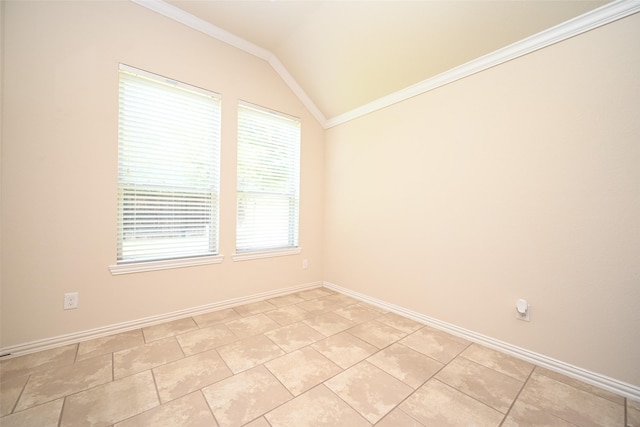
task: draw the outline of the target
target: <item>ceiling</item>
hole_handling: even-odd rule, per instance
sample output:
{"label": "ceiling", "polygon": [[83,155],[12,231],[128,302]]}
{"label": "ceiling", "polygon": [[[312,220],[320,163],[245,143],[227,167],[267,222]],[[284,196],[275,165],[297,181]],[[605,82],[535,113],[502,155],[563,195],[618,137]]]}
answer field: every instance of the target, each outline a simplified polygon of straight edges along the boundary
{"label": "ceiling", "polygon": [[600,7],[609,1],[565,0],[469,0],[363,0],[357,1],[335,0],[167,0],[165,2],[272,53],[296,83],[325,118],[333,118],[423,81]]}

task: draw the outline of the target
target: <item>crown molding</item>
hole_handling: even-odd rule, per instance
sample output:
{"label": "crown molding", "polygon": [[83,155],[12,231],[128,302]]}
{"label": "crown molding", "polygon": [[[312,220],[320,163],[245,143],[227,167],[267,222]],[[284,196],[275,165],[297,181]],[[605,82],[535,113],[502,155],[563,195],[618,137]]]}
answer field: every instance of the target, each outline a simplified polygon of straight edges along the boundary
{"label": "crown molding", "polygon": [[275,55],[270,51],[248,41],[210,23],[161,0],[130,0],[134,3],[174,20],[232,46],[268,62],[271,66],[300,100],[320,124],[324,127],[326,122],[326,118],[320,111]]}
{"label": "crown molding", "polygon": [[271,52],[216,26],[181,9],[165,2],[161,0],[130,0],[137,4],[183,24],[194,29],[235,47],[264,60],[268,60],[271,56]]}
{"label": "crown molding", "polygon": [[640,0],[616,0],[584,14],[505,47],[398,91],[370,102],[340,115],[327,119],[275,55],[269,51],[161,0],[130,0],[133,2],[253,55],[267,61],[319,123],[326,129],[339,125],[416,96],[538,50],[636,13],[640,11]]}
{"label": "crown molding", "polygon": [[325,123],[325,129],[339,125],[408,99],[485,70],[562,41],[636,13],[640,11],[640,0],[617,0],[546,30],[442,73],[401,90],[329,119]]}
{"label": "crown molding", "polygon": [[275,55],[271,55],[268,62],[276,72],[284,81],[319,123],[326,129],[326,123],[327,121],[324,115],[307,95],[302,88]]}

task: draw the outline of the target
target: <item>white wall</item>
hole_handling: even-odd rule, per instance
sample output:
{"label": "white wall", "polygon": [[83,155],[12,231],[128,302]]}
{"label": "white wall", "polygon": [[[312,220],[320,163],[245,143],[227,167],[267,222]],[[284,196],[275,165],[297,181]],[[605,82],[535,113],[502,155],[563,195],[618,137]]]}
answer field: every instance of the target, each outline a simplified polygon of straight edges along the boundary
{"label": "white wall", "polygon": [[[337,285],[630,384],[640,385],[640,68],[640,15],[635,15],[326,131],[324,280]],[[530,324],[515,319],[515,300],[526,297],[532,306]]]}
{"label": "white wall", "polygon": [[[5,31],[2,160],[2,267],[1,348],[20,344],[276,290],[321,281],[321,259],[323,143],[324,131],[267,63],[130,2],[6,1],[3,27]],[[123,63],[221,93],[223,107],[221,193],[220,250],[226,257],[222,264],[116,276],[112,276],[107,267],[116,262],[116,224],[118,63]],[[235,247],[235,208],[236,104],[241,99],[302,118],[300,241],[302,255],[238,262],[230,260]],[[80,305],[76,310],[62,311],[63,293],[78,290]],[[302,258],[309,258],[309,269],[302,270]]]}

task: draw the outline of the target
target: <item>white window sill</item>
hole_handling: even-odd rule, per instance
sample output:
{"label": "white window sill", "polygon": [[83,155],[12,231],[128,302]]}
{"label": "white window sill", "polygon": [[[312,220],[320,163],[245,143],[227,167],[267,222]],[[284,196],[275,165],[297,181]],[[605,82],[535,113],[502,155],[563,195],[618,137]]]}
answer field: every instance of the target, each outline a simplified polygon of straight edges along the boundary
{"label": "white window sill", "polygon": [[275,250],[259,251],[240,253],[236,253],[232,255],[232,261],[241,261],[281,256],[296,255],[301,253],[301,247],[295,248],[279,249]]}
{"label": "white window sill", "polygon": [[211,264],[218,264],[223,262],[224,256],[222,255],[215,255],[213,256],[209,256],[185,258],[155,261],[138,262],[114,265],[110,265],[109,269],[112,275],[116,275],[168,269],[187,267]]}

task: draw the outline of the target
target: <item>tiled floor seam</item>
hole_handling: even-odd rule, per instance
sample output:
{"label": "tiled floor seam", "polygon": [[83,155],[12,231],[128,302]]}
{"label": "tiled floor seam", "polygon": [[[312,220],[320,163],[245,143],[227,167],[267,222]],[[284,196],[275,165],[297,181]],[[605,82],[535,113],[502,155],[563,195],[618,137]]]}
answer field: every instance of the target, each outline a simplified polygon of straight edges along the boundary
{"label": "tiled floor seam", "polygon": [[159,404],[159,406],[163,405],[160,395],[155,373],[154,373],[153,369],[149,369],[150,372],[152,377],[156,394]]}
{"label": "tiled floor seam", "polygon": [[513,408],[516,403],[520,397],[521,394],[532,375],[535,370],[535,365],[530,371],[517,394],[511,403],[508,410],[506,412],[501,423],[500,422],[500,427],[504,424]]}
{"label": "tiled floor seam", "polygon": [[214,413],[213,409],[210,404],[210,403],[202,391],[204,387],[196,391],[202,396],[202,397],[204,400],[217,426],[220,426],[220,424]]}
{"label": "tiled floor seam", "polygon": [[[428,382],[435,379],[436,375],[451,363],[451,361],[455,360],[456,356],[452,360],[445,364],[444,364],[428,378],[425,380],[418,386],[408,395],[403,399],[394,407],[390,410],[379,420],[375,423],[377,424],[390,414],[395,410],[399,410],[420,424],[423,425],[420,421],[415,418],[412,414],[405,411],[400,408],[400,404],[401,405],[418,391],[422,387]],[[440,363],[439,361],[427,355],[424,356],[431,358],[430,359]],[[404,346],[400,341],[400,340],[394,342]],[[374,355],[369,356],[369,358],[373,356],[378,353],[374,353]],[[403,380],[399,380],[405,384],[406,384]],[[447,383],[442,383],[450,387]],[[465,350],[461,350],[460,354]],[[388,346],[389,348],[393,343]],[[383,352],[383,349],[379,350]],[[408,384],[411,388],[414,388]],[[410,348],[406,346],[405,346],[405,347]]]}
{"label": "tiled floor seam", "polygon": [[60,413],[58,417],[58,421],[57,426],[60,427],[62,426],[62,422],[63,414],[67,403],[67,399],[66,395],[63,399],[63,403],[61,408]]}

